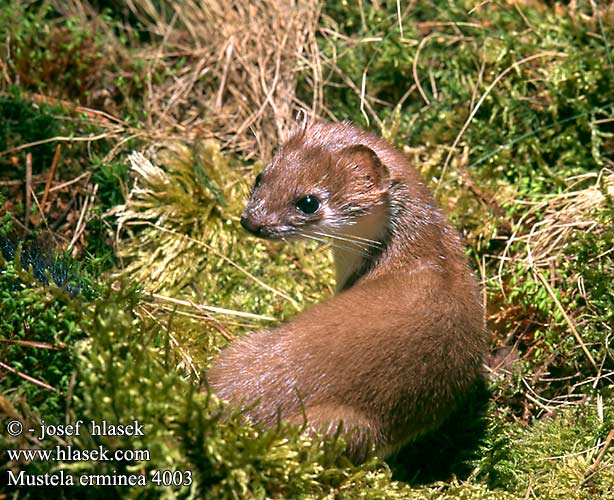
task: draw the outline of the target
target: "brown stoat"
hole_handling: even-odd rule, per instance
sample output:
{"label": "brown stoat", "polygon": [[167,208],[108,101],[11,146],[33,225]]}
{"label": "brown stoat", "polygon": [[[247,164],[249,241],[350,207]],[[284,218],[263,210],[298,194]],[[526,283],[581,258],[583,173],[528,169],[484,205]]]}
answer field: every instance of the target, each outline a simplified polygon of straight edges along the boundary
{"label": "brown stoat", "polygon": [[255,235],[273,240],[300,237],[329,240],[333,243],[338,293],[327,301],[307,309],[291,321],[275,329],[259,331],[237,341],[223,351],[208,373],[208,384],[219,397],[243,408],[258,425],[275,426],[279,418],[325,433],[345,432],[349,456],[356,461],[364,460],[373,446],[382,457],[440,424],[479,379],[485,344],[482,307],[476,281],[469,268],[458,233],[448,223],[416,170],[399,150],[372,134],[347,123],[308,122],[286,142],[258,176],[241,219],[242,226]]}

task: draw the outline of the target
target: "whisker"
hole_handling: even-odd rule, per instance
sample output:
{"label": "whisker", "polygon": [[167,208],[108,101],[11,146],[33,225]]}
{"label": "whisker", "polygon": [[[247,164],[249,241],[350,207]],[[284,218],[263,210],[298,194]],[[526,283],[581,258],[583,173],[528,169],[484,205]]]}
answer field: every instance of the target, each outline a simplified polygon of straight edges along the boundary
{"label": "whisker", "polygon": [[336,234],[318,231],[311,231],[315,234],[329,238],[347,242],[354,243],[374,248],[380,247],[383,243],[379,241],[365,238],[353,235],[343,235],[343,236]]}
{"label": "whisker", "polygon": [[317,241],[323,243],[327,243],[329,242],[325,238],[321,238],[317,237],[310,233],[302,231],[298,231],[297,234],[303,237]]}
{"label": "whisker", "polygon": [[299,231],[298,234],[308,239],[311,239],[319,242],[326,243],[330,243],[333,248],[335,248],[359,255],[363,257],[368,257],[369,253],[362,250],[356,247],[352,247],[347,245],[342,245],[334,241],[330,241],[324,238],[320,238],[311,233],[312,232]]}
{"label": "whisker", "polygon": [[369,253],[356,247],[352,247],[347,245],[342,245],[334,241],[330,241],[331,247],[335,248],[367,258],[369,257]]}
{"label": "whisker", "polygon": [[381,241],[368,238],[361,236],[350,234],[342,233],[341,235],[336,233],[331,233],[324,231],[323,232],[332,236],[334,236],[350,238],[354,239],[358,241],[362,241],[370,243],[379,244],[377,245],[382,244]]}
{"label": "whisker", "polygon": [[[349,237],[357,240],[375,244],[380,245],[384,244],[381,241],[363,237],[361,236],[349,234],[345,234],[342,236],[347,237]],[[337,236],[339,235],[334,235]]]}

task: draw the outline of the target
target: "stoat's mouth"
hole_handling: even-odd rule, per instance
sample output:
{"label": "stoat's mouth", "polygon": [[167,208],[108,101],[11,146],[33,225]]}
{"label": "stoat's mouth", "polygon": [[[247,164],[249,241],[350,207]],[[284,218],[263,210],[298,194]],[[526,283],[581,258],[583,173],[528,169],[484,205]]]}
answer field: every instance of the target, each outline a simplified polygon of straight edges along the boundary
{"label": "stoat's mouth", "polygon": [[268,240],[286,240],[298,237],[299,235],[295,228],[286,226],[277,226],[273,227],[269,226],[249,227],[243,227],[253,235]]}

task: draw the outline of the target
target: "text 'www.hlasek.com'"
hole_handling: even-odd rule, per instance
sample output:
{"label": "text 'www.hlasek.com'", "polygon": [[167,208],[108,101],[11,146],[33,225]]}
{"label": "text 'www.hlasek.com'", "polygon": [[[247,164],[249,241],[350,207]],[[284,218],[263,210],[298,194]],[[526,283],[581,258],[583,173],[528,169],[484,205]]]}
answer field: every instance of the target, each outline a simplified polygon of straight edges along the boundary
{"label": "text 'www.hlasek.com'", "polygon": [[26,433],[33,437],[26,442],[40,445],[21,449],[7,449],[5,457],[11,465],[5,472],[6,485],[19,487],[35,486],[145,486],[150,483],[159,486],[190,486],[192,482],[192,471],[170,470],[163,470],[128,472],[129,467],[121,467],[121,472],[115,469],[103,474],[76,472],[69,468],[53,468],[54,472],[38,473],[28,473],[28,465],[37,462],[56,462],[68,465],[77,462],[109,462],[126,465],[150,461],[150,451],[145,449],[119,449],[111,450],[101,445],[86,450],[76,446],[59,444],[51,447],[44,446],[45,442],[64,442],[65,438],[79,436],[141,437],[145,435],[142,424],[135,420],[127,424],[110,424],[106,420],[96,421],[87,421],[79,420],[74,423],[53,425],[42,420],[37,426],[26,428],[20,420],[10,420],[5,427],[8,436],[17,437]]}

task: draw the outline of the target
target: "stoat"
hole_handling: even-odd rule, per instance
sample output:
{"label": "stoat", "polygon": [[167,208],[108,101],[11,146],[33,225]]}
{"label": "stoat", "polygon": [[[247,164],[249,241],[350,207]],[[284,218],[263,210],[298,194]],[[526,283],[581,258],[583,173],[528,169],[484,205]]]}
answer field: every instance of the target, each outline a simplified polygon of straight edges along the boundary
{"label": "stoat", "polygon": [[307,122],[281,148],[257,178],[240,222],[250,233],[266,239],[307,238],[329,240],[333,243],[338,293],[330,299],[308,309],[277,329],[259,331],[239,340],[224,350],[207,375],[209,385],[220,398],[244,409],[257,425],[273,426],[280,418],[325,433],[335,433],[340,425],[346,438],[348,455],[357,462],[365,460],[372,448],[382,457],[440,424],[478,381],[486,342],[478,285],[468,265],[458,233],[449,225],[421,178],[405,156],[381,138],[347,123]]}

